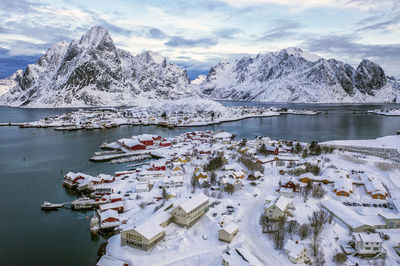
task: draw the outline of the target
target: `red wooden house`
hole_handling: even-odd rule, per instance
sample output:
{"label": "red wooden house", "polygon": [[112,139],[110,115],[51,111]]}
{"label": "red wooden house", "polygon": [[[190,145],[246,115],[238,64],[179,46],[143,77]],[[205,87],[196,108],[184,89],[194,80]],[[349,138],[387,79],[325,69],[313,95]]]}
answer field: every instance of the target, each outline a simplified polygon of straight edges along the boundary
{"label": "red wooden house", "polygon": [[153,161],[151,164],[151,166],[149,170],[152,171],[165,171],[166,169],[166,162],[163,160],[156,160],[158,161]]}
{"label": "red wooden house", "polygon": [[138,137],[139,142],[145,145],[145,146],[149,146],[154,145],[153,137],[151,135],[147,135],[145,134]]}
{"label": "red wooden house", "polygon": [[146,145],[136,140],[132,139],[121,139],[117,141],[117,142],[125,148],[129,150],[144,150],[146,149]]}
{"label": "red wooden house", "polygon": [[161,143],[160,141],[160,146],[163,147],[167,147],[171,146],[171,142],[167,141],[162,141]]}

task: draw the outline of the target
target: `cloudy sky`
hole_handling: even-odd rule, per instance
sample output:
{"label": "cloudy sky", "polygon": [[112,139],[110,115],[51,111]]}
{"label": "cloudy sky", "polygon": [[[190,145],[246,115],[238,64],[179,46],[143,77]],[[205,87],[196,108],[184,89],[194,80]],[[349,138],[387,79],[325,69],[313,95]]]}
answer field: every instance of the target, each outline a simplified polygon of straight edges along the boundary
{"label": "cloudy sky", "polygon": [[362,58],[368,58],[380,63],[388,74],[400,77],[400,0],[217,0],[147,1],[115,0],[111,1],[91,0],[80,1],[70,0],[0,0],[0,77],[7,76],[19,68],[24,68],[27,63],[32,63],[53,44],[59,41],[77,39],[94,25],[101,25],[107,28],[117,46],[135,54],[145,50],[151,50],[159,52],[170,60],[188,69],[192,77],[199,73],[206,73],[210,67],[222,60],[232,60],[246,54],[254,54],[275,51],[293,46],[329,58],[333,57],[356,66]]}

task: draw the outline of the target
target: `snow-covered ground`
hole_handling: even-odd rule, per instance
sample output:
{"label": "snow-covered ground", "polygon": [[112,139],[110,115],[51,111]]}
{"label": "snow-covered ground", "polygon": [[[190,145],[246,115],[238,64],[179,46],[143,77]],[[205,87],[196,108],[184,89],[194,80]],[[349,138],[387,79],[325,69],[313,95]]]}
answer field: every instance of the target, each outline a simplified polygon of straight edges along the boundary
{"label": "snow-covered ground", "polygon": [[377,109],[375,110],[370,110],[367,112],[372,113],[373,113],[381,115],[390,116],[400,116],[400,109],[389,109],[383,110]]}
{"label": "snow-covered ground", "polygon": [[[373,226],[385,224],[380,215],[400,218],[398,211],[394,203],[400,198],[400,164],[390,158],[351,151],[325,149],[331,145],[352,145],[370,147],[388,147],[399,149],[400,136],[389,136],[375,140],[347,141],[337,141],[322,143],[319,155],[313,154],[314,149],[310,144],[285,141],[275,141],[268,138],[258,138],[244,142],[240,140],[232,140],[228,132],[187,132],[177,137],[166,139],[173,145],[159,149],[159,155],[164,158],[129,172],[116,174],[112,182],[93,186],[113,188],[110,198],[121,197],[125,210],[118,215],[120,222],[115,235],[109,238],[106,250],[107,256],[136,265],[221,265],[222,257],[226,251],[242,248],[249,252],[264,265],[291,265],[284,250],[275,247],[273,236],[263,233],[259,220],[266,204],[266,199],[275,199],[279,197],[288,197],[289,204],[285,212],[288,221],[292,220],[302,224],[308,224],[310,216],[316,211],[323,210],[329,206],[329,210],[335,212],[332,220],[324,224],[318,238],[318,245],[323,252],[326,265],[337,265],[332,261],[333,256],[347,246],[351,238],[348,225],[369,224]],[[161,222],[162,217],[169,216],[174,208],[200,192],[209,197],[209,210],[190,228],[180,227],[173,222],[162,226],[166,236],[148,252],[128,246],[121,246],[121,232],[142,225],[149,221]],[[400,229],[381,229],[375,228],[376,232],[389,235],[390,240],[383,240],[383,246],[387,253],[385,261],[386,265],[398,265],[399,259],[393,249],[400,241]],[[239,227],[239,234],[229,243],[218,241],[218,229],[233,222]],[[303,244],[311,261],[315,260],[310,246],[313,241],[311,235],[301,239],[296,230],[292,233],[285,232],[284,243],[291,239]],[[322,187],[326,194],[320,198],[311,194],[305,197],[305,177],[310,178],[314,187]],[[212,158],[221,158],[224,166],[215,168],[215,183],[211,178],[211,173],[206,166]],[[352,255],[347,256],[347,265],[379,263],[372,259],[365,259]],[[289,179],[298,186],[292,196],[279,192]],[[232,194],[226,191],[227,184],[240,184]],[[348,189],[349,195],[344,197],[334,189]],[[314,175],[307,172],[312,167],[320,168]],[[381,199],[373,198],[374,193],[381,193],[385,197]],[[165,187],[168,200],[164,200],[162,187]],[[309,153],[295,152],[299,147],[303,150],[307,149]],[[156,141],[150,148],[154,150],[160,142]],[[154,168],[164,165],[166,169],[158,171]],[[251,174],[261,177],[258,179],[250,178]],[[250,160],[253,164],[246,162],[243,158]],[[200,173],[205,176],[193,177]],[[193,186],[194,177],[198,182]],[[277,149],[280,154],[272,154]],[[146,136],[133,137],[139,139]],[[267,151],[263,151],[263,143]],[[287,230],[285,224],[283,230]]]}
{"label": "snow-covered ground", "polygon": [[396,149],[400,152],[400,135],[393,135],[391,136],[387,136],[375,139],[365,140],[338,140],[330,141],[322,143],[323,144],[344,145],[360,146],[367,147],[379,148]]}

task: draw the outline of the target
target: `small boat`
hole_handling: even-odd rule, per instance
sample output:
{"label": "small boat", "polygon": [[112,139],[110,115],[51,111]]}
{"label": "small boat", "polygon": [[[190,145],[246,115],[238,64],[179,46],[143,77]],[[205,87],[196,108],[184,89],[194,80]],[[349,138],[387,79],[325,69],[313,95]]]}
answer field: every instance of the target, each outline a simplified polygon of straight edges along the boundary
{"label": "small boat", "polygon": [[96,215],[95,215],[91,218],[90,223],[90,232],[95,235],[99,232],[100,228],[100,220],[98,216]]}
{"label": "small boat", "polygon": [[65,205],[63,204],[53,204],[49,202],[45,201],[44,202],[41,206],[41,209],[44,210],[58,210],[56,209],[61,208]]}

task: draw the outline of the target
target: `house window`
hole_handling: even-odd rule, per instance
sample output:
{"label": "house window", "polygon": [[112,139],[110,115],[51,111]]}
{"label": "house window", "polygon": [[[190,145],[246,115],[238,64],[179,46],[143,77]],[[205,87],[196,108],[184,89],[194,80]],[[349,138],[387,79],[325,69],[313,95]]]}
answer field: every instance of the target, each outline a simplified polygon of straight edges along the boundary
{"label": "house window", "polygon": [[372,248],[375,250],[379,250],[379,248],[377,247]]}
{"label": "house window", "polygon": [[371,247],[367,247],[364,249],[368,250],[371,250]]}

